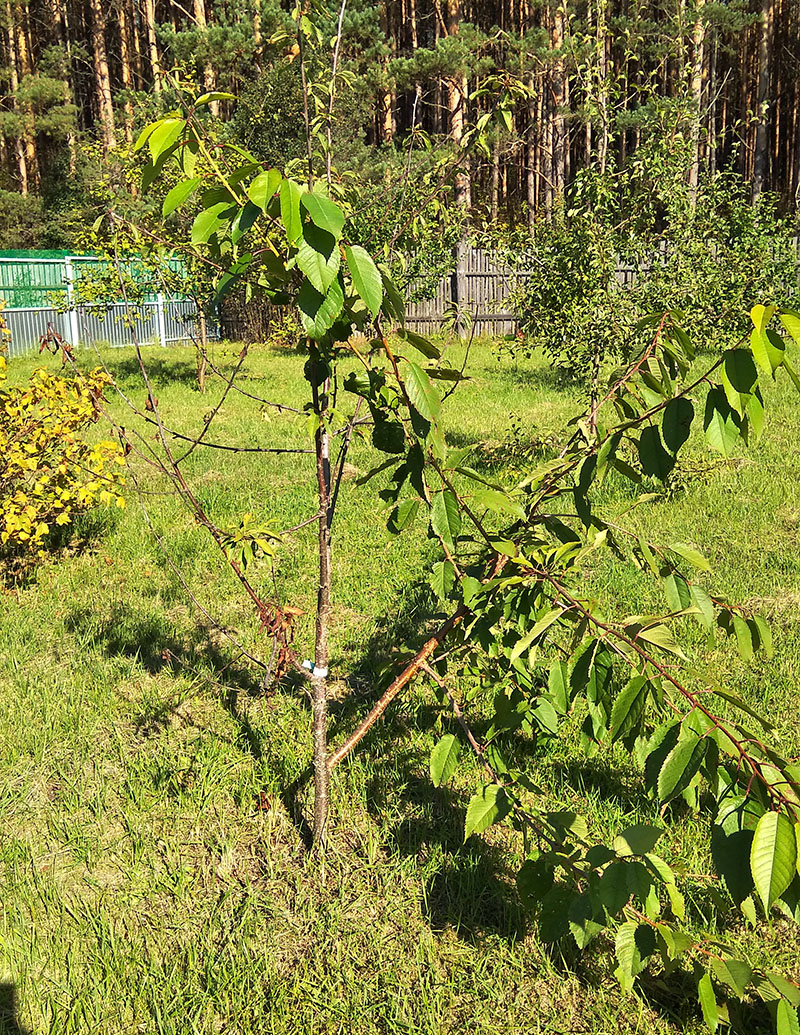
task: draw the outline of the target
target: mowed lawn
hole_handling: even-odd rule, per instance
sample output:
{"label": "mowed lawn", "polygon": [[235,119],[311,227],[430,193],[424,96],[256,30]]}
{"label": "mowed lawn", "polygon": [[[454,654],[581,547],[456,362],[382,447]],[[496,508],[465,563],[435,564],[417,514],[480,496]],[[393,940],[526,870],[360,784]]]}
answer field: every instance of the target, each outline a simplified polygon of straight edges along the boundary
{"label": "mowed lawn", "polygon": [[[329,851],[323,867],[305,848],[302,831],[309,805],[310,720],[305,695],[292,683],[263,693],[258,668],[194,606],[184,586],[249,651],[265,658],[269,651],[251,609],[211,541],[150,468],[135,461],[141,496],[130,485],[125,511],[93,511],[26,582],[5,588],[0,629],[0,1033],[358,1033],[699,1033],[704,1027],[687,981],[653,974],[633,998],[620,995],[607,942],[580,956],[569,946],[544,946],[522,910],[513,884],[523,845],[503,826],[463,843],[463,812],[480,774],[467,759],[449,788],[434,790],[428,778],[429,750],[448,725],[424,682],[403,696],[334,777]],[[787,752],[797,753],[800,586],[800,398],[783,382],[768,388],[768,425],[759,446],[726,462],[708,453],[698,437],[669,494],[635,509],[628,519],[657,541],[693,543],[715,569],[707,584],[760,608],[773,622],[776,657],[744,664],[729,643],[693,636],[696,659],[777,721]],[[395,539],[385,529],[380,477],[359,488],[355,480],[379,459],[366,438],[354,441],[335,524],[332,740],[345,736],[385,685],[395,653],[418,641],[437,610],[423,570],[436,553],[421,524]],[[539,360],[515,362],[484,341],[472,350],[469,380],[446,403],[447,438],[452,447],[474,446],[473,463],[511,483],[551,450],[581,399]],[[185,475],[216,524],[234,526],[247,511],[281,529],[297,525],[316,512],[312,455],[233,453],[198,447],[184,463]],[[632,759],[615,747],[587,761],[577,747],[577,722],[526,759],[553,804],[583,812],[600,840],[634,819],[659,821]],[[663,839],[662,855],[687,859],[684,883],[694,924],[711,924],[756,962],[798,977],[799,938],[789,922],[773,917],[753,931],[723,904],[709,866],[708,818],[677,814]],[[252,575],[259,588],[305,611],[295,642],[300,658],[312,655],[316,531],[313,524],[289,535],[274,564],[260,562]],[[212,375],[205,397],[196,390],[191,349],[145,350],[164,422],[189,434],[197,432],[225,386]],[[305,417],[285,416],[231,391],[209,431],[210,442],[310,449]],[[301,354],[264,345],[250,350],[239,384],[252,394],[299,407],[305,401]],[[604,558],[589,575],[591,591],[631,614],[661,608],[660,590],[627,565]],[[146,394],[132,351],[103,353],[123,392],[142,406]],[[155,447],[154,433],[117,398],[110,403],[117,419]],[[217,345],[214,361],[230,373],[239,348]],[[609,485],[607,504],[625,505],[623,486]],[[756,1009],[742,1030],[759,1031],[767,1018]],[[37,364],[14,359],[12,381]],[[354,399],[340,390],[336,405],[348,413]],[[462,357],[453,343],[447,362]]]}

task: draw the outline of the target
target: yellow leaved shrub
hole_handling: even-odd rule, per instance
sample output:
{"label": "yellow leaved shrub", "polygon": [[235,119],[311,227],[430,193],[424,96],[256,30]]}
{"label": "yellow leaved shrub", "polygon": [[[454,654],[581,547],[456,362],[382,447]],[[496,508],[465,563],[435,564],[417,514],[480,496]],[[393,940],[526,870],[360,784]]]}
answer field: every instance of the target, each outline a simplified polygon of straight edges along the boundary
{"label": "yellow leaved shrub", "polygon": [[8,387],[5,351],[9,335],[0,309],[0,524],[0,554],[42,552],[43,543],[53,527],[68,525],[75,517],[97,503],[123,507],[125,456],[115,441],[85,442],[80,433],[100,418],[99,403],[105,388],[112,382],[106,373],[99,369],[73,380],[39,367],[24,386]]}

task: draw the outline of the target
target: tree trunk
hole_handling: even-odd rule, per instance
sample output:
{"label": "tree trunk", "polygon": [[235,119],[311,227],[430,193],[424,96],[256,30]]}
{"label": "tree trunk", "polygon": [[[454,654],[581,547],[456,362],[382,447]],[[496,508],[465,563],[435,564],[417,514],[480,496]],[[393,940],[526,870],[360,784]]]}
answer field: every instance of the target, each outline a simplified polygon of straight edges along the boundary
{"label": "tree trunk", "polygon": [[773,21],[773,0],[762,0],[759,30],[757,107],[758,119],[756,128],[752,192],[754,200],[767,188],[768,166],[768,130],[767,111],[770,81]]}
{"label": "tree trunk", "polygon": [[[29,188],[37,189],[39,183],[35,117],[31,102],[23,102],[22,107],[24,128],[22,138],[22,145],[24,150],[28,184]],[[19,67],[19,82],[33,74],[31,62],[27,21],[28,11],[27,4],[15,4],[13,24],[16,32],[16,51]]]}
{"label": "tree trunk", "polygon": [[536,142],[538,125],[537,114],[537,100],[534,77],[530,76],[528,83],[528,125],[526,133],[526,187],[527,213],[529,230],[533,233],[536,216],[536,182],[537,174],[536,163],[537,153]]}
{"label": "tree trunk", "polygon": [[[330,438],[327,426],[329,382],[327,378],[318,386],[312,382],[313,411],[320,421],[315,437],[315,442],[319,511],[318,547],[319,579],[316,622],[314,666],[311,674],[314,784],[315,789],[313,827],[314,841],[320,847],[324,848],[329,805],[329,774],[327,752],[327,693],[329,656],[328,639],[331,610],[332,551],[331,546],[331,491]],[[314,370],[312,376],[315,380],[318,361],[313,361]]]}
{"label": "tree trunk", "polygon": [[90,8],[92,24],[92,37],[96,100],[101,127],[103,150],[105,154],[116,147],[116,140],[113,105],[107,54],[105,40],[106,16],[103,0],[90,0]]}
{"label": "tree trunk", "polygon": [[[17,92],[19,85],[18,56],[16,46],[16,30],[11,0],[6,0],[5,8],[6,18],[6,40],[9,63],[11,94],[11,102],[14,110],[18,110]],[[14,138],[14,143],[20,191],[23,196],[28,194],[29,188],[28,166],[23,138],[21,135]]]}
{"label": "tree trunk", "polygon": [[[194,17],[199,32],[203,37],[203,46],[208,47],[207,21],[205,0],[194,0]],[[213,67],[209,56],[207,56],[203,68],[203,77],[204,87],[207,92],[213,91],[215,87],[215,79]],[[219,116],[219,102],[213,100],[208,107],[214,116]]]}
{"label": "tree trunk", "polygon": [[693,33],[693,58],[691,82],[691,88],[693,108],[692,117],[692,162],[689,173],[689,185],[692,205],[696,204],[701,162],[701,129],[703,113],[703,75],[704,61],[705,23],[703,19],[703,9],[705,0],[696,0],[696,17]]}
{"label": "tree trunk", "polygon": [[[448,110],[450,115],[450,134],[458,154],[462,151],[465,124],[468,87],[466,73],[449,76],[446,85]],[[468,158],[461,156],[455,178],[455,196],[456,204],[466,209],[471,208],[471,184]],[[448,0],[447,4],[445,29],[448,36],[457,35],[459,31],[460,15],[460,0]]]}
{"label": "tree trunk", "polygon": [[122,82],[126,96],[124,102],[124,132],[126,141],[130,143],[133,139],[133,108],[131,95],[134,88],[130,51],[129,28],[125,4],[123,1],[119,8],[120,65]]}
{"label": "tree trunk", "polygon": [[160,62],[155,25],[155,0],[143,0],[144,8],[144,17],[148,42],[153,89],[156,93],[160,93],[162,88],[162,72]]}
{"label": "tree trunk", "polygon": [[609,118],[608,51],[607,26],[607,10],[608,0],[598,0],[596,41],[597,53],[597,103],[600,126],[597,144],[597,158],[600,172],[605,174],[607,166],[607,158],[610,132]]}

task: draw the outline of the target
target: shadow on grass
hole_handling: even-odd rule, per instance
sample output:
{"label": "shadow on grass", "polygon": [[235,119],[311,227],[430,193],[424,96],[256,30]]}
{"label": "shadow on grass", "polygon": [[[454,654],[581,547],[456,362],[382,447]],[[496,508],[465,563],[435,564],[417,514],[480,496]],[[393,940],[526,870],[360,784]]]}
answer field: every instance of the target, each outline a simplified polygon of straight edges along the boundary
{"label": "shadow on grass", "polygon": [[[142,357],[148,378],[154,387],[181,385],[197,387],[197,373],[193,352],[186,351],[185,355],[171,353],[168,358],[156,353],[155,347],[142,347]],[[111,356],[106,358],[107,365],[116,383],[122,388],[128,390],[140,388],[144,394],[145,384],[136,354],[118,358]]]}
{"label": "shadow on grass", "polygon": [[17,999],[15,985],[6,983],[0,983],[0,1035],[30,1035],[29,1030],[21,1026],[18,1021]]}

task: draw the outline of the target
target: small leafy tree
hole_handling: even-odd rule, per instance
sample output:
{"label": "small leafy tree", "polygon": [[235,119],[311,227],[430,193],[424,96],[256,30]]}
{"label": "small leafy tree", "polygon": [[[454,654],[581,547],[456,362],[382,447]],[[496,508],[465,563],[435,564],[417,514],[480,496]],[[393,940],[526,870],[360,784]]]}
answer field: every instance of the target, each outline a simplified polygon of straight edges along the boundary
{"label": "small leafy tree", "polygon": [[[776,909],[799,921],[800,770],[773,742],[773,724],[713,673],[690,663],[682,644],[687,622],[732,640],[744,658],[773,649],[769,627],[759,614],[724,599],[708,584],[709,563],[692,543],[643,539],[629,521],[631,494],[645,505],[650,489],[673,471],[695,425],[701,424],[709,447],[727,457],[740,443],[755,444],[765,421],[760,379],[785,372],[800,392],[800,378],[787,357],[786,334],[800,344],[800,314],[759,304],[751,311],[752,335],[698,366],[694,343],[671,310],[650,319],[647,338],[584,413],[576,417],[559,453],[512,487],[493,480],[469,465],[470,448],[451,449],[443,432],[443,401],[463,373],[442,367],[433,344],[404,327],[404,304],[389,273],[349,238],[348,210],[337,198],[332,174],[317,180],[311,147],[305,182],[260,165],[241,149],[210,147],[198,111],[215,96],[207,93],[185,112],[175,112],[146,128],[137,145],[148,150],[147,183],[170,161],[183,172],[164,204],[179,207],[198,197],[190,248],[214,270],[218,293],[236,285],[296,308],[305,334],[308,427],[314,441],[319,577],[314,657],[307,675],[313,715],[314,835],[324,845],[331,773],[356,747],[412,679],[427,679],[458,725],[435,746],[430,765],[434,785],[450,780],[465,745],[477,755],[486,776],[467,807],[465,838],[506,820],[522,833],[528,854],[518,878],[521,897],[536,917],[544,941],[572,938],[581,950],[605,933],[614,939],[619,984],[627,991],[656,958],[668,974],[682,964],[691,969],[704,1018],[712,1029],[735,1018],[736,1005],[753,992],[768,1004],[780,1035],[797,1030],[800,989],[777,973],[756,968],[696,924],[687,907],[681,868],[654,851],[665,828],[639,824],[605,837],[572,811],[545,809],[537,781],[513,749],[519,741],[562,736],[567,715],[580,720],[580,741],[589,757],[619,742],[639,762],[642,784],[665,808],[680,800],[707,817],[714,864],[730,900],[752,922]],[[442,550],[429,573],[442,610],[438,626],[402,665],[357,727],[335,747],[327,745],[328,641],[332,608],[332,528],[349,441],[365,410],[370,415],[373,445],[386,456],[362,482],[381,471],[389,480],[381,495],[391,508],[387,527],[397,535],[421,516]],[[291,645],[294,609],[258,593],[245,570],[256,555],[282,549],[282,533],[245,516],[236,530],[217,529],[187,484],[139,354],[166,472],[182,498],[224,551],[272,638],[271,673],[299,666]],[[654,614],[627,614],[587,593],[586,570],[605,552],[663,587],[664,603]],[[343,386],[356,402],[348,414],[332,401],[342,356],[356,357],[361,368]],[[466,707],[490,716],[486,734],[478,738]],[[626,486],[624,504],[603,485]],[[209,418],[188,451],[204,445]]]}

